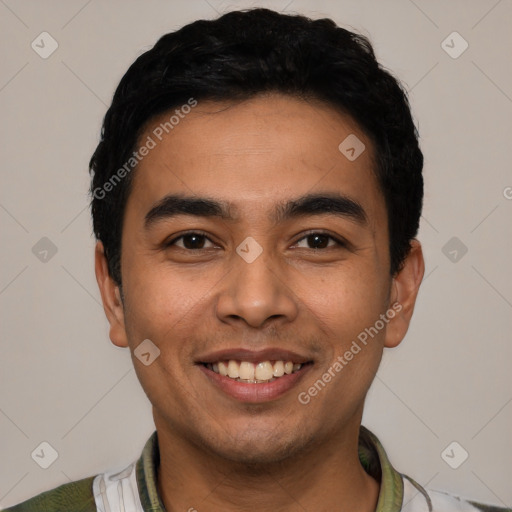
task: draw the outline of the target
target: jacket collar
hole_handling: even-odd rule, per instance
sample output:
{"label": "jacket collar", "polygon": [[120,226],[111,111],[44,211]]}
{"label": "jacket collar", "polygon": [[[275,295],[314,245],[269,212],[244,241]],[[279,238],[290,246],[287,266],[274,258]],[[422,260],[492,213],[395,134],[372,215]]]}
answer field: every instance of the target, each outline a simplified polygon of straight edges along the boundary
{"label": "jacket collar", "polygon": [[[358,452],[361,463],[366,472],[380,482],[380,490],[376,512],[399,512],[402,506],[403,498],[403,482],[402,475],[393,468],[382,445],[376,436],[365,427],[361,425],[360,430]],[[140,495],[140,499],[144,509],[154,512],[165,512],[165,508],[158,493],[157,486],[157,469],[160,463],[160,458],[157,431],[155,430],[144,446],[142,453],[136,464],[136,477]]]}

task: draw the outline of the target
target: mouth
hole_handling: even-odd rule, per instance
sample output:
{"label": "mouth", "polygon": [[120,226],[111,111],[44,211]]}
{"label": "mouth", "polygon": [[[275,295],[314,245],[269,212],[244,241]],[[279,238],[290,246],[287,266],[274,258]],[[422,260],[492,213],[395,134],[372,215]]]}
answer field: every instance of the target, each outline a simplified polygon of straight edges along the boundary
{"label": "mouth", "polygon": [[277,399],[287,393],[301,381],[309,370],[313,367],[313,361],[295,362],[289,359],[268,359],[262,360],[232,359],[221,359],[214,361],[197,362],[198,367],[213,385],[225,394],[239,401],[251,403],[259,403]]}

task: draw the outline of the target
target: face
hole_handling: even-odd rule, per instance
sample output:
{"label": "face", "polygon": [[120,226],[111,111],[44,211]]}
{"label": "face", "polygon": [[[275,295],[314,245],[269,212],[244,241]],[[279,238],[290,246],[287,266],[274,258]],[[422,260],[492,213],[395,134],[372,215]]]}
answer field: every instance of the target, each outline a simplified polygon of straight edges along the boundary
{"label": "face", "polygon": [[[156,425],[164,425],[179,438],[227,460],[251,462],[278,461],[330,442],[346,428],[360,425],[364,398],[378,368],[384,346],[396,346],[405,335],[423,270],[420,250],[417,246],[400,274],[391,279],[386,207],[373,172],[373,149],[370,141],[353,121],[325,105],[274,94],[236,104],[200,102],[160,142],[154,131],[170,114],[154,120],[140,140],[151,136],[157,143],[137,166],[125,212],[121,256],[124,303],[108,275],[100,243],[97,249],[97,274],[114,345],[130,347],[138,378],[152,404]],[[348,135],[355,135],[366,147],[354,161],[337,148]],[[133,353],[144,340],[151,340],[150,351],[161,351],[150,365],[143,364]],[[296,364],[294,373],[282,375],[281,361]],[[245,379],[265,382],[240,382],[220,373],[236,376],[237,369]]]}

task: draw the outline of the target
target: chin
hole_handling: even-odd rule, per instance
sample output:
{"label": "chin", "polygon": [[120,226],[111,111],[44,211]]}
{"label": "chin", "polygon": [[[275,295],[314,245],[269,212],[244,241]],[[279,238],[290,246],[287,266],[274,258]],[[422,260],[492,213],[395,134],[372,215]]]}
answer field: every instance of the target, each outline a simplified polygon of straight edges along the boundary
{"label": "chin", "polygon": [[305,451],[308,444],[304,442],[304,439],[298,438],[297,433],[292,434],[290,433],[261,431],[258,435],[254,430],[236,434],[215,447],[210,447],[221,457],[228,460],[246,465],[256,470],[260,467],[279,463],[284,461]]}
{"label": "chin", "polygon": [[261,468],[280,463],[289,458],[292,454],[290,451],[285,449],[276,451],[267,449],[261,450],[261,446],[259,450],[245,451],[240,451],[240,447],[234,448],[225,447],[222,453],[218,453],[225,459],[237,463],[243,464],[248,469],[252,469],[256,471]]}

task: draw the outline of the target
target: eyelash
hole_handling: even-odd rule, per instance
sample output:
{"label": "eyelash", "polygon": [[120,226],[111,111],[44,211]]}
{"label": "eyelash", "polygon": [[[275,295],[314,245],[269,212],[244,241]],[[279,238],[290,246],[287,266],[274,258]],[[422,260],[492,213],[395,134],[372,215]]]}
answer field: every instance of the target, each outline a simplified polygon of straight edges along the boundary
{"label": "eyelash", "polygon": [[[299,239],[294,243],[296,244],[304,240],[309,236],[314,235],[323,235],[334,241],[338,247],[343,248],[347,247],[347,243],[342,240],[338,238],[333,236],[326,232],[321,230],[312,230],[307,232]],[[179,240],[189,235],[197,235],[202,236],[211,242],[214,243],[207,235],[206,233],[199,231],[190,231],[184,233],[177,237],[169,241],[164,243],[165,248],[171,247]],[[182,247],[179,248],[183,250],[197,252],[204,249],[189,249]],[[332,246],[320,249],[321,250],[325,250],[329,248],[334,248]],[[311,250],[320,250],[312,248]]]}

